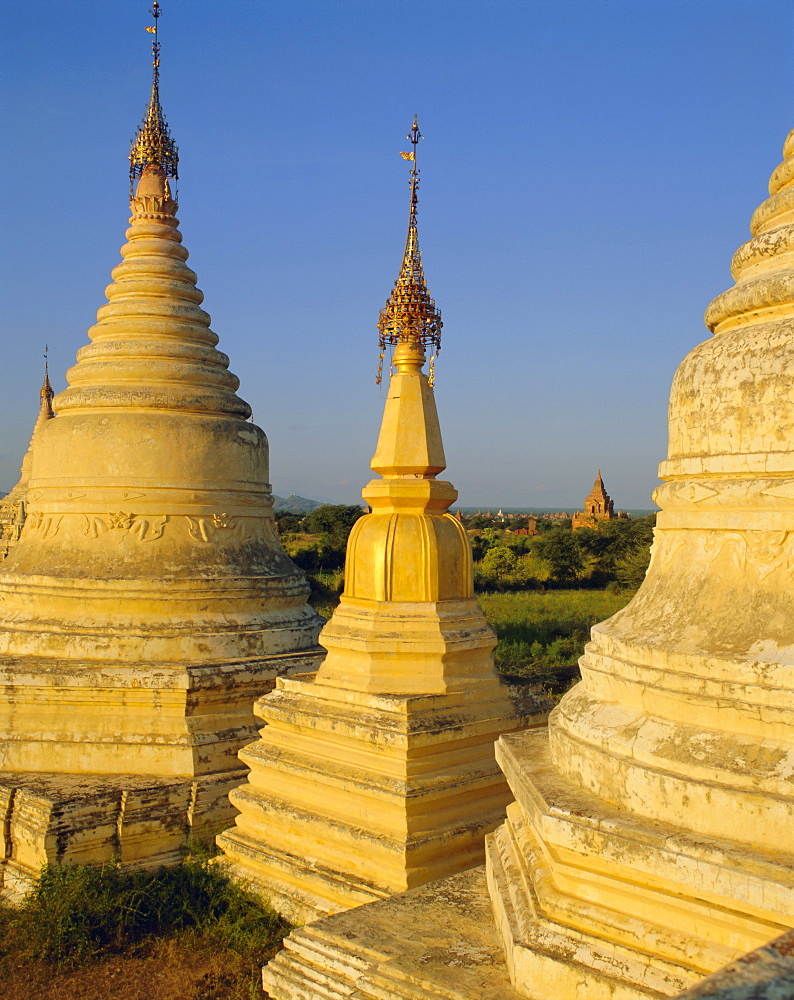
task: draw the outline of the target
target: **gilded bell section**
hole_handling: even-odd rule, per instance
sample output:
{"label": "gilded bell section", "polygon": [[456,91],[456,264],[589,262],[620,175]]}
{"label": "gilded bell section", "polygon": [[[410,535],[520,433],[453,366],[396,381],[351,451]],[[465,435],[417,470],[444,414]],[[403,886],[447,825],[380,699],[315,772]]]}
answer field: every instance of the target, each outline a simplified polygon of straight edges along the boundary
{"label": "gilded bell section", "polygon": [[[460,522],[450,515],[407,511],[387,513],[373,508],[373,515],[361,520],[348,543],[349,582],[345,590],[347,597],[365,600],[394,602],[413,601],[431,602],[472,598],[472,564],[470,547]],[[407,566],[404,557],[405,552],[415,552],[415,558]]]}
{"label": "gilded bell section", "polygon": [[372,512],[355,524],[348,541],[345,598],[385,602],[461,600],[473,598],[471,548],[461,523],[446,511],[458,496],[452,484],[434,478],[446,465],[433,392],[422,370],[423,352],[417,345],[401,344],[394,353],[395,372],[390,382],[379,439],[371,467],[383,477],[370,482],[362,494]]}

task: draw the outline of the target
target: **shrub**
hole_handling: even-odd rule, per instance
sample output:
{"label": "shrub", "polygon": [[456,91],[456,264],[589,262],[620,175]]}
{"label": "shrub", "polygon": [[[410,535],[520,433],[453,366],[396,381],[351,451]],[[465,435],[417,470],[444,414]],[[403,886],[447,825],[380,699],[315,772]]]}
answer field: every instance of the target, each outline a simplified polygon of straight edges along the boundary
{"label": "shrub", "polygon": [[254,950],[271,951],[289,929],[274,911],[230,880],[218,866],[191,859],[176,867],[150,872],[130,872],[115,864],[98,865],[45,866],[18,910],[4,910],[5,950],[14,945],[32,958],[56,964],[75,964],[103,954],[121,952],[152,936],[164,935],[193,928],[241,953]]}

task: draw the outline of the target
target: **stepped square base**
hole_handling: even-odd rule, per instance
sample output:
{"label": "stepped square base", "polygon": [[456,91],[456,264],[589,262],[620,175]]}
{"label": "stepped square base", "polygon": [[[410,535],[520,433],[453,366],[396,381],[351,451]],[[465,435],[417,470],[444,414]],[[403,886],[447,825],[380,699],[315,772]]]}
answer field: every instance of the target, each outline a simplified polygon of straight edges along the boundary
{"label": "stepped square base", "polygon": [[229,869],[294,922],[303,922],[392,895],[482,863],[485,835],[500,823],[511,794],[494,758],[494,743],[500,732],[546,721],[546,702],[537,695],[518,706],[495,677],[474,696],[469,691],[436,695],[379,695],[323,685],[311,674],[278,678],[276,691],[258,702],[257,712],[268,721],[260,741],[242,750],[240,759],[251,768],[247,783],[234,791],[230,800],[240,811],[234,826],[217,838]]}
{"label": "stepped square base", "polygon": [[[273,653],[243,660],[144,662],[137,658],[109,660],[0,656],[0,782],[4,773],[62,773],[66,775],[123,774],[182,776],[238,771],[238,751],[257,737],[258,727],[253,708],[255,700],[273,689],[277,675],[314,668],[324,652],[314,644],[299,650]],[[0,645],[5,636],[0,626]]]}
{"label": "stepped square base", "polygon": [[5,894],[21,893],[46,863],[103,863],[115,858],[126,864],[154,867],[179,861],[189,840],[210,840],[234,819],[228,794],[245,780],[247,771],[237,757],[238,750],[257,735],[254,698],[272,689],[277,673],[315,665],[318,648],[277,654],[251,662],[152,665],[3,659],[0,664],[0,886]]}
{"label": "stepped square base", "polygon": [[285,948],[263,970],[264,989],[273,1000],[470,1000],[520,1000],[512,987],[490,910],[483,867],[479,867],[385,900],[336,915],[298,929],[285,940]]}
{"label": "stepped square base", "polygon": [[102,864],[116,859],[127,866],[153,868],[179,862],[191,841],[209,840],[229,821],[234,812],[228,800],[228,793],[245,779],[245,769],[197,777],[160,777],[152,775],[84,776],[34,773],[5,773],[0,776],[0,881],[4,897],[20,898],[44,864]]}
{"label": "stepped square base", "polygon": [[514,987],[531,1000],[639,1000],[677,995],[709,973],[782,933],[794,912],[794,858],[788,855],[764,856],[729,841],[685,834],[681,829],[622,813],[565,780],[551,763],[546,734],[523,733],[507,736],[498,743],[497,756],[517,800],[509,807],[507,821],[487,839],[487,867],[490,892]]}

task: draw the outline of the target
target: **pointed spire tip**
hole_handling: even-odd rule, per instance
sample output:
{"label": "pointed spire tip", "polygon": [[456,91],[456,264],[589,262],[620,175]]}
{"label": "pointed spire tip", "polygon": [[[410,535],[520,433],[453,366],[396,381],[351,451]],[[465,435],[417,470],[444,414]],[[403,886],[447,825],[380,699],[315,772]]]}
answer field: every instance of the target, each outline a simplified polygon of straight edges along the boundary
{"label": "pointed spire tip", "polygon": [[160,47],[158,33],[159,19],[162,14],[158,0],[154,0],[150,12],[155,20],[154,26],[147,26],[145,30],[154,35],[152,43],[152,62],[153,74],[150,98],[144,118],[131,145],[130,158],[130,182],[132,195],[136,179],[140,178],[148,165],[159,165],[166,176],[178,180],[178,148],[172,137],[160,102],[159,89]]}
{"label": "pointed spire tip", "polygon": [[418,188],[417,145],[422,136],[418,126],[418,117],[414,115],[414,121],[408,136],[413,148],[412,153],[402,153],[403,158],[411,162],[410,179],[411,189],[408,230],[402,265],[392,293],[381,313],[378,323],[381,359],[387,344],[414,343],[424,348],[430,344],[436,353],[440,350],[440,341],[442,324],[440,312],[428,291],[424,275],[418,239]]}

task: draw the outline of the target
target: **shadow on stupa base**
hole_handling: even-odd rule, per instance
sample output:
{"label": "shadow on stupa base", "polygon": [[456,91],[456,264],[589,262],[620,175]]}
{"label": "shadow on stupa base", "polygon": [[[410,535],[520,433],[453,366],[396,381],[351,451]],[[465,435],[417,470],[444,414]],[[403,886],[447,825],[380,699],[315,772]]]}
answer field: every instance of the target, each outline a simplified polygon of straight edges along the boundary
{"label": "shadow on stupa base", "polygon": [[196,776],[116,775],[79,775],[5,772],[0,777],[0,872],[2,897],[17,902],[26,892],[46,864],[96,864],[119,863],[128,868],[154,869],[179,863],[195,844],[211,843],[215,835],[229,823],[235,813],[227,794],[245,779],[246,768]]}

